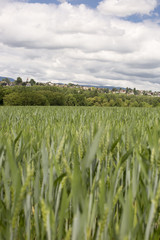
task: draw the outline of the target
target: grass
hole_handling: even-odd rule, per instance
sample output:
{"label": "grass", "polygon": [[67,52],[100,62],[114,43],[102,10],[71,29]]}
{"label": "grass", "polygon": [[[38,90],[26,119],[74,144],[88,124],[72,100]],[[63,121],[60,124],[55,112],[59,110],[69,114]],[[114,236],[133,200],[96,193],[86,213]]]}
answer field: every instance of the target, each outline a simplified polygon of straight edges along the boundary
{"label": "grass", "polygon": [[160,231],[160,108],[149,109],[141,108],[111,108],[67,107],[0,107],[0,114],[0,239],[12,239],[21,240],[25,239],[74,240],[105,240],[110,239],[119,240],[136,239],[140,240],[159,239]]}

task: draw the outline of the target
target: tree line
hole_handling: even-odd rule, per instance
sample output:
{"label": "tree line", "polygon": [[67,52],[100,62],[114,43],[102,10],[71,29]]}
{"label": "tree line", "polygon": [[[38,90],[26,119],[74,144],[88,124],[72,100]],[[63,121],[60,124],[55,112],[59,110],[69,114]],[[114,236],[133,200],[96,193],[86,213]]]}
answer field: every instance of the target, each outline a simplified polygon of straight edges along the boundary
{"label": "tree line", "polygon": [[105,92],[99,92],[95,87],[91,90],[85,90],[78,88],[65,88],[53,86],[39,86],[32,84],[34,86],[28,87],[21,85],[17,85],[8,87],[0,86],[0,105],[21,106],[80,106],[95,106],[118,107],[155,107],[160,106],[160,98],[158,97],[145,96],[141,96],[122,94],[116,94]]}

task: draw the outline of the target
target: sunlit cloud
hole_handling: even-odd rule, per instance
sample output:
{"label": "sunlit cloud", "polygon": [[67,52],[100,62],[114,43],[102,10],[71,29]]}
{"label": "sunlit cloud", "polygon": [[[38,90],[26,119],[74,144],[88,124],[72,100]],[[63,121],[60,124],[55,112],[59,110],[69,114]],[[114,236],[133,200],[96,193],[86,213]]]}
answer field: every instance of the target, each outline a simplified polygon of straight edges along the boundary
{"label": "sunlit cloud", "polygon": [[158,21],[147,20],[137,23],[125,20],[120,17],[136,13],[141,14],[151,14],[158,3],[154,0],[138,0],[129,5],[127,4],[131,1],[123,0],[116,1],[112,0],[102,1],[96,9],[89,8],[83,4],[74,6],[70,3],[65,2],[58,5],[54,4],[46,4],[11,1],[5,2],[1,0],[0,2],[3,6],[0,11],[0,48],[1,54],[0,75],[14,77],[20,76],[25,80],[32,77],[37,81],[72,82],[82,84],[103,85],[107,85],[127,87],[136,87],[140,89],[150,89],[155,90],[160,89],[160,26]]}

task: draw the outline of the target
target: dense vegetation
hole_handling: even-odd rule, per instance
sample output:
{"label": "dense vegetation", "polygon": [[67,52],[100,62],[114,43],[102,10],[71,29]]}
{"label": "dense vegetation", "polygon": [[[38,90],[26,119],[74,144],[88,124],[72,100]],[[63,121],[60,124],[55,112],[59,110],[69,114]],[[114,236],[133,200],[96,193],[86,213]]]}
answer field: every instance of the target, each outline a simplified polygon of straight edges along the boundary
{"label": "dense vegetation", "polygon": [[149,109],[145,108],[119,108],[49,107],[0,107],[0,127],[1,131],[0,138],[0,239],[12,239],[21,240],[25,239],[74,240],[102,240],[113,239],[118,240],[131,239],[159,239],[160,233],[160,143],[160,110],[156,108]]}
{"label": "dense vegetation", "polygon": [[74,88],[66,87],[66,88],[50,86],[37,86],[35,85],[31,87],[21,86],[4,87],[0,86],[0,105],[24,106],[28,105],[47,106],[45,105],[56,106],[54,105],[61,106],[99,106],[122,107],[155,107],[160,106],[160,97],[144,96],[131,95],[123,94],[117,94],[109,93],[107,90],[99,91],[95,88],[91,90],[84,90],[79,88],[73,87]]}

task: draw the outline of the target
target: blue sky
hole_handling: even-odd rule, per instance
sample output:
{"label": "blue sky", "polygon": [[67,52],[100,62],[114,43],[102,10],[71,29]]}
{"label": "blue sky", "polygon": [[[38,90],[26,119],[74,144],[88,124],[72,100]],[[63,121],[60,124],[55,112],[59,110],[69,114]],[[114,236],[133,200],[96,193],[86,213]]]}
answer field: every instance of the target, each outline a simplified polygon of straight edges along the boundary
{"label": "blue sky", "polygon": [[127,20],[134,22],[141,22],[148,19],[155,21],[155,20],[159,20],[160,18],[160,5],[153,10],[155,11],[151,11],[153,12],[149,15],[143,14],[145,15],[135,14],[125,18]]}
{"label": "blue sky", "polygon": [[[80,84],[102,85],[134,88],[160,91],[160,5],[159,7],[160,0],[103,0],[99,1],[89,0],[69,0],[64,4],[59,4],[64,0],[0,0],[0,50],[1,54],[0,63],[0,76],[16,78],[20,75],[23,80],[33,78],[37,81],[42,82],[50,81],[54,82],[67,83],[71,82]],[[32,3],[48,3],[46,4],[30,4]],[[84,4],[85,6],[79,5]]]}
{"label": "blue sky", "polygon": [[[98,4],[100,1],[98,0],[69,0],[71,1],[67,1],[69,2],[73,5],[82,4],[84,4],[92,8],[96,8]],[[57,4],[59,3],[58,0],[45,0],[47,1],[43,0],[29,0],[29,2],[34,3],[48,3],[46,4],[52,3]]]}
{"label": "blue sky", "polygon": [[[125,19],[133,22],[141,22],[148,19],[155,20],[159,19],[160,15],[160,4],[159,6],[156,8],[155,8],[153,12],[149,15],[143,14],[145,15],[139,14],[134,14],[128,17],[125,17]],[[90,8],[96,8],[101,0],[68,0],[67,2],[73,5],[76,5],[83,4],[89,7]],[[59,3],[60,5],[60,1],[56,0],[27,0],[31,3],[44,3],[49,4],[53,3],[58,5]],[[158,0],[159,1],[159,5],[160,3],[160,0]]]}

